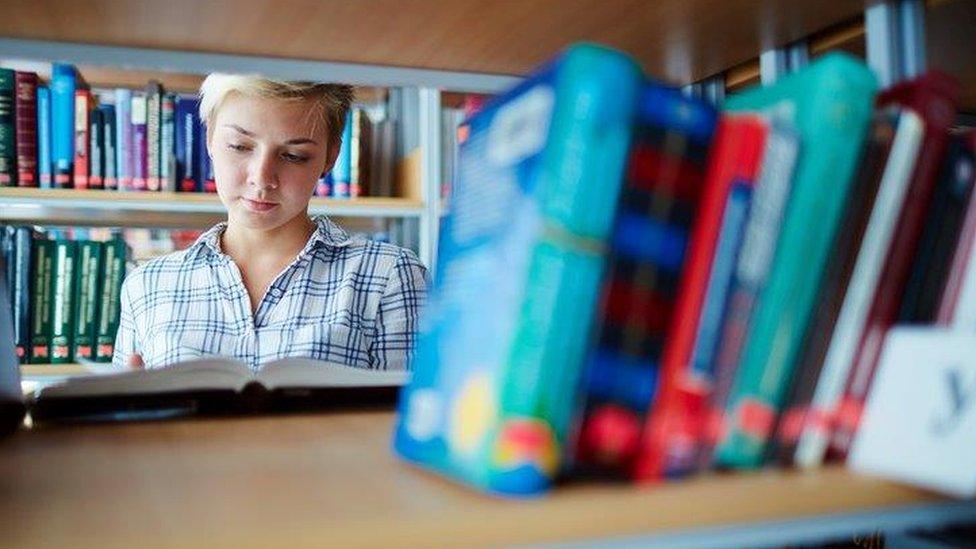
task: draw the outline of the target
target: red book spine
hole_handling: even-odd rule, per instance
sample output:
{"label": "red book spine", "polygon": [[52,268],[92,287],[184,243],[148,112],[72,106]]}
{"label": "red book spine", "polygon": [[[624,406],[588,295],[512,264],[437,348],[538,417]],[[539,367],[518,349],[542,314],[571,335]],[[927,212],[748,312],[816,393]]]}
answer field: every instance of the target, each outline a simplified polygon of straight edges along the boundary
{"label": "red book spine", "polygon": [[689,379],[688,372],[724,213],[733,182],[746,176],[754,179],[768,131],[768,125],[758,117],[745,115],[724,115],[718,124],[704,184],[702,201],[692,230],[688,253],[662,358],[657,392],[645,425],[640,454],[635,462],[634,477],[642,482],[663,478],[667,451],[697,423],[704,429],[704,417],[695,417],[698,411],[704,412],[707,395]]}
{"label": "red book spine", "polygon": [[89,185],[89,178],[90,118],[89,114],[92,108],[92,96],[89,90],[80,89],[75,91],[75,147],[74,170],[74,185],[76,189],[87,189]]}
{"label": "red book spine", "polygon": [[897,317],[934,190],[938,172],[948,143],[948,129],[954,120],[959,88],[952,78],[941,73],[930,72],[917,79],[895,86],[881,95],[877,106],[900,105],[917,111],[924,120],[925,134],[910,184],[908,199],[904,203],[867,319],[839,407],[835,412],[835,428],[831,442],[830,455],[839,459],[846,456],[858,426],[886,333]]}
{"label": "red book spine", "polygon": [[16,126],[16,148],[18,176],[17,185],[23,187],[38,187],[37,142],[37,95],[38,77],[36,73],[18,71],[15,76],[16,88],[15,92]]}

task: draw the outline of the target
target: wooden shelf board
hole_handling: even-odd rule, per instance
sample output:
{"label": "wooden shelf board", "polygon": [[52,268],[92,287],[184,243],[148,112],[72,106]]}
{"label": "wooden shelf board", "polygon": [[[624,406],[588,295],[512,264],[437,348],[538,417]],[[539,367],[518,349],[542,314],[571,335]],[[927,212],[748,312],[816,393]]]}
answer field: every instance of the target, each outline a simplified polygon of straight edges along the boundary
{"label": "wooden shelf board", "polygon": [[[225,210],[216,194],[199,193],[149,192],[124,192],[99,190],[45,189],[2,187],[0,191],[0,220],[44,224],[69,224],[114,226],[183,227],[197,227],[208,226],[225,216]],[[415,199],[391,197],[367,197],[352,199],[331,199],[314,197],[310,202],[310,212],[338,217],[417,217],[423,212],[423,202]]]}
{"label": "wooden shelf board", "polygon": [[174,0],[162,3],[152,0],[95,0],[81,4],[66,0],[41,0],[13,4],[0,21],[0,35],[7,37],[109,45],[331,61],[495,74],[523,75],[574,41],[596,41],[630,52],[649,73],[680,83],[697,80],[753,58],[758,51],[802,38],[831,25],[857,16],[864,10],[864,0],[739,2],[713,2],[705,0],[661,0],[655,3],[636,0],[542,0],[529,3],[458,0],[450,2],[380,0],[372,2],[323,1],[313,5],[295,0],[218,0],[202,3],[191,0]]}
{"label": "wooden shelf board", "polygon": [[588,540],[890,509],[905,506],[945,504],[948,500],[928,492],[853,474],[836,466],[807,473],[780,471],[708,476],[651,487],[575,482],[556,488],[549,496],[527,501],[512,501],[486,496],[403,463],[392,455],[389,442],[394,422],[393,412],[333,412],[327,414],[210,419],[86,426],[41,425],[8,439],[0,456],[0,470],[18,472],[4,479],[7,497],[0,499],[0,512],[11,519],[5,540],[18,546],[71,540],[96,546],[109,540],[118,546],[150,540],[159,546],[206,543],[231,546],[297,545],[387,547],[409,543],[420,546],[468,545],[492,546]]}
{"label": "wooden shelf board", "polygon": [[90,369],[82,364],[70,363],[72,364],[25,364],[20,366],[21,375],[27,377],[56,376],[62,376],[81,375],[91,373]]}

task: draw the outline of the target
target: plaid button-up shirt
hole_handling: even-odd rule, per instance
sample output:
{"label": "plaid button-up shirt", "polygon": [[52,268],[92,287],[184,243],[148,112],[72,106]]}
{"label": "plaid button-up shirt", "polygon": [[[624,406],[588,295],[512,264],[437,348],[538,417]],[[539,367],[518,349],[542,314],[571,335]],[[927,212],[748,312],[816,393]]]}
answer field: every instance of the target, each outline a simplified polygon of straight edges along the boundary
{"label": "plaid button-up shirt", "polygon": [[426,297],[427,270],[412,251],[384,243],[352,237],[325,217],[315,219],[317,228],[300,254],[272,282],[254,314],[238,267],[220,248],[220,237],[227,224],[219,224],[206,232],[188,249],[155,259],[133,270],[125,279],[121,295],[121,315],[114,353],[114,366],[124,368],[129,354],[140,353],[147,368],[157,368],[189,359],[218,355],[243,361],[255,372],[266,362],[285,357],[306,357],[368,369],[406,369],[413,350],[419,311]]}

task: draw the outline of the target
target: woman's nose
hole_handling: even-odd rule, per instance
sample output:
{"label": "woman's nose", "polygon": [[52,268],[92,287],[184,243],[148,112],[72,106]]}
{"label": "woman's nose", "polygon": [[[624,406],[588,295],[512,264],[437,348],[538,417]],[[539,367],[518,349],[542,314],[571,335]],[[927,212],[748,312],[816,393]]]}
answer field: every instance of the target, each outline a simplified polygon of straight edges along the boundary
{"label": "woman's nose", "polygon": [[273,155],[261,153],[254,156],[252,160],[248,175],[249,179],[248,184],[254,186],[261,188],[276,188],[278,183],[275,163]]}

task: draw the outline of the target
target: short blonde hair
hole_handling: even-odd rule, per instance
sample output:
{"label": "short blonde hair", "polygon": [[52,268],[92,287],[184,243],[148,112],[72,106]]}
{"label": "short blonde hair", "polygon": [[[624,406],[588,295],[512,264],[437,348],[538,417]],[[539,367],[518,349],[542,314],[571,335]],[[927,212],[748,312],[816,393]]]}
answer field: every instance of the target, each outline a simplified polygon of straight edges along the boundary
{"label": "short blonde hair", "polygon": [[338,145],[341,141],[347,114],[350,108],[354,95],[352,86],[346,85],[302,81],[296,82],[274,80],[255,75],[243,75],[216,73],[211,73],[205,79],[200,88],[200,117],[208,129],[211,128],[217,113],[228,96],[235,94],[247,97],[256,97],[289,101],[312,100],[316,106],[315,111],[309,114],[319,116],[315,123],[324,122],[328,131],[329,145]]}

